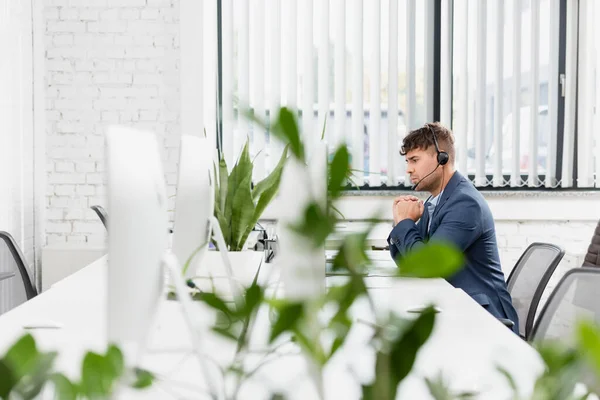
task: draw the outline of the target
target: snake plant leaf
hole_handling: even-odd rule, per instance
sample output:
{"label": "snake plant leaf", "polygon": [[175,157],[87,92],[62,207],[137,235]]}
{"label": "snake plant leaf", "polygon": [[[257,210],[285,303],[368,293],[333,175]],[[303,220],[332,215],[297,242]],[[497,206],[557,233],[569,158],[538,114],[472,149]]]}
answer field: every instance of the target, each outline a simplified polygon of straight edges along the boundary
{"label": "snake plant leaf", "polygon": [[244,180],[249,176],[252,177],[253,165],[249,153],[249,141],[247,140],[242,151],[237,164],[233,167],[231,172],[228,177],[227,190],[227,196],[224,209],[224,212],[226,220],[231,221],[232,211],[232,202],[236,191]]}
{"label": "snake plant leaf", "polygon": [[278,163],[269,176],[257,183],[254,188],[252,192],[253,200],[255,201],[267,190],[274,186],[278,187],[280,180],[282,172],[287,156],[289,146],[286,146],[283,151]]}
{"label": "snake plant leaf", "polygon": [[251,230],[253,226],[251,223],[255,210],[255,206],[252,200],[251,187],[252,174],[248,174],[245,178],[235,190],[231,203],[232,205],[231,220],[231,232],[230,251],[241,251],[245,242],[241,241],[245,234],[246,230],[250,229]]}
{"label": "snake plant leaf", "polygon": [[221,195],[220,191],[219,174],[217,170],[217,166],[213,163],[213,168],[214,196],[214,205],[215,211],[218,209],[222,210],[225,206],[221,206],[221,198],[225,201],[225,197]]}
{"label": "snake plant leaf", "polygon": [[234,211],[238,217],[241,211],[235,210],[234,199],[238,197],[238,203],[244,196],[236,194],[240,189],[244,193],[248,192],[248,198],[253,207],[251,192],[251,183],[253,166],[249,154],[249,144],[247,140],[237,164],[233,168],[228,178],[227,189],[227,197],[225,201],[225,206],[223,211],[224,219],[229,225],[228,229],[229,235],[224,237],[226,242],[230,247],[235,247],[237,242],[242,234],[234,239],[234,232],[238,231],[239,221],[234,215]]}
{"label": "snake plant leaf", "polygon": [[[253,194],[254,202],[258,198],[252,219],[249,225],[240,240],[240,245],[243,245],[246,241],[250,233],[260,218],[266,208],[277,194],[279,187],[284,166],[287,159],[288,146],[286,146],[277,165],[268,177],[256,185]],[[256,192],[260,193],[255,196]]]}
{"label": "snake plant leaf", "polygon": [[225,203],[226,197],[228,190],[228,170],[227,165],[225,160],[222,156],[219,161],[219,202],[220,210],[225,210]]}
{"label": "snake plant leaf", "polygon": [[[230,238],[230,225],[225,218],[224,213],[225,204],[227,196],[227,185],[228,177],[226,164],[224,159],[219,162],[220,169],[218,173],[216,166],[213,164],[214,173],[215,191],[214,214],[218,221],[223,235],[226,241]],[[215,246],[217,246],[215,242]]]}

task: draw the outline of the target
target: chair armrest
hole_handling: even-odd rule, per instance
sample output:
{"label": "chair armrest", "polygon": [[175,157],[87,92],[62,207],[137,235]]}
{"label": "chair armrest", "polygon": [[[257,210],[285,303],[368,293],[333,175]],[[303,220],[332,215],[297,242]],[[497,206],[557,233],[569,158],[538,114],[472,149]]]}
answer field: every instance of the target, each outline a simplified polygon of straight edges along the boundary
{"label": "chair armrest", "polygon": [[499,321],[503,323],[506,327],[510,328],[514,327],[514,322],[512,320],[503,318],[497,318]]}
{"label": "chair armrest", "polygon": [[14,276],[15,276],[15,272],[9,272],[5,273],[0,273],[0,281],[2,281],[10,278]]}

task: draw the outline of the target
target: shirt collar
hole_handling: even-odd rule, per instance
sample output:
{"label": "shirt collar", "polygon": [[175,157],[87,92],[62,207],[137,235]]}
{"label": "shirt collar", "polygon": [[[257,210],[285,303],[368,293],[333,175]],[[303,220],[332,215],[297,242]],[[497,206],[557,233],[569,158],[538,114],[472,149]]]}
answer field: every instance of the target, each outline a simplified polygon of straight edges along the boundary
{"label": "shirt collar", "polygon": [[442,194],[443,194],[443,189],[438,195],[429,200],[430,207],[435,208],[437,205],[440,199]]}

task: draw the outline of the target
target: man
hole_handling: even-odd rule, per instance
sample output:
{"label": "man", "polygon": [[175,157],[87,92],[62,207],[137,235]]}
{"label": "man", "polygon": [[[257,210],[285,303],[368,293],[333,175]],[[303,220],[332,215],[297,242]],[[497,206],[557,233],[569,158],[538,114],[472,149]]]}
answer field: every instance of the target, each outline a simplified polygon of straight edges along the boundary
{"label": "man", "polygon": [[471,182],[454,169],[455,157],[454,138],[450,131],[438,123],[432,123],[409,133],[404,139],[400,154],[406,157],[407,173],[410,175],[414,190],[429,192],[431,195],[424,205],[416,196],[400,196],[394,200],[393,209],[394,227],[388,238],[391,255],[395,259],[431,240],[442,240],[452,243],[465,253],[466,265],[448,280],[450,284],[463,290],[495,317],[513,322],[512,330],[518,334],[518,317],[507,289],[504,277],[500,264],[493,217],[487,203]]}

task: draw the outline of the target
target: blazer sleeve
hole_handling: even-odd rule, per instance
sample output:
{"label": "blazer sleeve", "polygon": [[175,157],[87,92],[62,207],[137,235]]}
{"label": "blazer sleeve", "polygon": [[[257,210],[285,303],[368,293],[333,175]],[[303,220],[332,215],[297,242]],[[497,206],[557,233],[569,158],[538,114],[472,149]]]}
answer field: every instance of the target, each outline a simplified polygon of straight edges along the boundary
{"label": "blazer sleeve", "polygon": [[[441,241],[453,244],[462,251],[464,251],[475,242],[481,234],[481,208],[475,199],[469,197],[465,197],[449,205],[440,213],[435,217],[441,219],[437,228],[433,234],[428,241]],[[424,245],[424,239],[420,234],[416,224],[409,218],[398,223],[393,229],[388,239],[391,254],[394,259],[420,247]]]}

